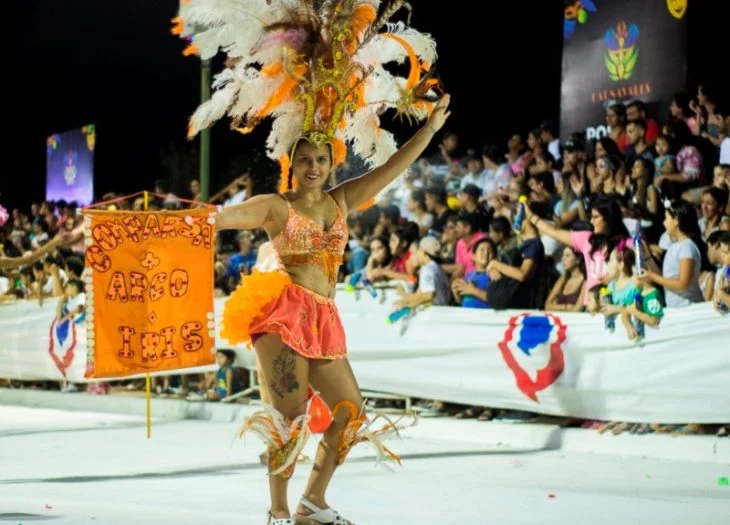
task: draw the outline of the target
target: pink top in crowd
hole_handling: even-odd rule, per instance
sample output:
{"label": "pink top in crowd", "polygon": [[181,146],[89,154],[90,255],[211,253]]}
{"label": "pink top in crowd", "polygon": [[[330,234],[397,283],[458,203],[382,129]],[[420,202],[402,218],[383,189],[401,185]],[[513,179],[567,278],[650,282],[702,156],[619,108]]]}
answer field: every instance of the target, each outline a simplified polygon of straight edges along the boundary
{"label": "pink top in crowd", "polygon": [[[593,233],[592,231],[571,231],[571,241],[573,249],[584,256],[586,271],[586,292],[584,298],[584,304],[588,304],[589,291],[598,284],[608,275],[608,267],[606,253],[602,250],[598,250],[591,255],[591,249],[590,238]],[[633,247],[633,243],[631,239],[627,239],[626,244],[627,247]]]}
{"label": "pink top in crowd", "polygon": [[458,240],[455,247],[455,263],[465,267],[465,275],[475,270],[475,267],[472,250],[475,244],[482,239],[486,238],[486,234],[482,232],[477,232],[472,237],[468,245],[462,238]]}

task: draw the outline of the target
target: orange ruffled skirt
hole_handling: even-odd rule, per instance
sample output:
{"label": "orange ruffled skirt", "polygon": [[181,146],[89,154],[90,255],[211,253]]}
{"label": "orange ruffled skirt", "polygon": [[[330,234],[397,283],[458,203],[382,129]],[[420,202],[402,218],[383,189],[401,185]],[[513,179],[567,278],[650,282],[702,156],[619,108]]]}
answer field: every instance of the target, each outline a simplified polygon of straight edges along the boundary
{"label": "orange ruffled skirt", "polygon": [[289,275],[282,271],[261,272],[255,269],[250,276],[243,277],[242,282],[226,301],[223,314],[221,336],[232,344],[246,343],[249,348],[257,338],[267,333],[279,334],[286,345],[304,357],[312,359],[343,359],[346,355],[346,341],[343,327],[333,299],[322,296],[293,283]]}

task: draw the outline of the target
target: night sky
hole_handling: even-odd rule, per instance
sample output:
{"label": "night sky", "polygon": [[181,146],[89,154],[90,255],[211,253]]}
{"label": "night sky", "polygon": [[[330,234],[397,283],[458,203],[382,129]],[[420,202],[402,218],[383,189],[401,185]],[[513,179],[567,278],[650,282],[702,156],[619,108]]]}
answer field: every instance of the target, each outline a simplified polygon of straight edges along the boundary
{"label": "night sky", "polygon": [[[14,21],[6,54],[7,80],[13,96],[6,100],[7,130],[11,136],[0,184],[0,199],[7,208],[43,199],[45,191],[45,140],[48,135],[95,122],[97,129],[95,192],[97,198],[109,191],[128,193],[151,188],[154,180],[168,176],[162,160],[164,152],[189,150],[196,145],[185,140],[186,120],[200,101],[199,59],[182,57],[183,43],[169,33],[170,19],[176,15],[178,0],[31,0]],[[468,146],[486,140],[503,142],[512,131],[525,133],[545,118],[557,119],[560,88],[560,61],[562,38],[563,0],[537,1],[441,2],[412,0],[414,28],[433,34],[438,43],[440,73],[446,89],[452,93],[453,114],[446,127],[459,133]],[[225,120],[212,130],[211,192],[215,192],[238,168],[241,157],[257,150],[262,155],[265,131],[246,138],[230,131]],[[692,54],[707,46],[713,32],[704,25],[702,33],[690,31],[701,40],[689,50]],[[518,40],[530,53],[517,53]],[[194,156],[189,169],[192,174],[198,172]],[[520,86],[530,94],[526,99],[519,96]],[[509,38],[497,34],[506,29]],[[407,138],[401,127],[398,137]],[[216,60],[213,71],[223,65]]]}

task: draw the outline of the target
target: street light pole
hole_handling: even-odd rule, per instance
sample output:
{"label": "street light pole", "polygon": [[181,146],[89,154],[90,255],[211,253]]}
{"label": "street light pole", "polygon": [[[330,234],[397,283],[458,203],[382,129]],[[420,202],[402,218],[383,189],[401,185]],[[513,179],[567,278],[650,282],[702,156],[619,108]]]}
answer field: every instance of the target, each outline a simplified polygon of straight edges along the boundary
{"label": "street light pole", "polygon": [[[200,132],[200,155],[199,178],[201,194],[199,199],[205,203],[209,199],[210,171],[210,129],[206,128]],[[201,60],[201,104],[207,102],[211,97],[211,59]]]}

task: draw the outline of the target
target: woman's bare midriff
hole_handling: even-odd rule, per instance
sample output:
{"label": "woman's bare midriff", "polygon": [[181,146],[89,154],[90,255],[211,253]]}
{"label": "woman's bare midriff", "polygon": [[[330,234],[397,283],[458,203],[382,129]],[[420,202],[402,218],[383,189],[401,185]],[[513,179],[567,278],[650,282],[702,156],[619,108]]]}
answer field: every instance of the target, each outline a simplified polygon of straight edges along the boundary
{"label": "woman's bare midriff", "polygon": [[334,298],[335,292],[335,288],[331,286],[327,277],[318,266],[309,264],[288,265],[282,261],[284,271],[290,275],[293,283],[309,290],[317,294],[330,298]]}

